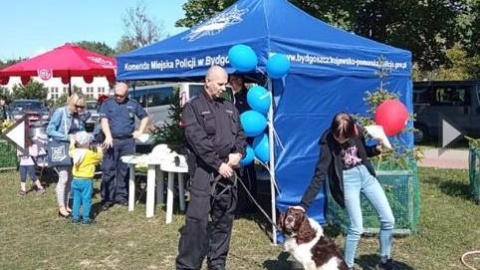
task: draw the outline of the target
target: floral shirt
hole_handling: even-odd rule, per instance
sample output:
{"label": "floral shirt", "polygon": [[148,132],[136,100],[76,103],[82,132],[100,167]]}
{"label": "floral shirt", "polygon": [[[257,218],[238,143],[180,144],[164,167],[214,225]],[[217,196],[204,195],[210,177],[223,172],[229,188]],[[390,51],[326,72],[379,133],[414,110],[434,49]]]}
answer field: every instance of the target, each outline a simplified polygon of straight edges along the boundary
{"label": "floral shirt", "polygon": [[341,150],[340,155],[342,158],[343,164],[343,168],[344,170],[349,169],[358,165],[363,161],[359,158],[357,153],[358,151],[357,147],[354,144],[353,146],[349,146],[344,149]]}

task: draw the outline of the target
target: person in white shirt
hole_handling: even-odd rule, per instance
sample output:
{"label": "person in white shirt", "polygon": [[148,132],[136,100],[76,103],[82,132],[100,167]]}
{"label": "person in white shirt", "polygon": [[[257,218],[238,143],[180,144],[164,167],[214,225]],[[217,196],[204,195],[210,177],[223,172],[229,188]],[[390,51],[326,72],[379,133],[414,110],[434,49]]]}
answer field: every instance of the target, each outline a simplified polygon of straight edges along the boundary
{"label": "person in white shirt", "polygon": [[22,152],[20,149],[17,149],[17,155],[19,159],[20,183],[20,189],[18,193],[19,196],[26,196],[27,192],[26,187],[26,183],[27,173],[29,176],[31,181],[35,183],[36,187],[36,195],[42,195],[46,193],[46,189],[42,185],[40,181],[37,177],[35,171],[35,159],[39,154],[40,149],[37,143],[33,142],[33,140],[28,136],[26,136],[25,143],[25,148]]}

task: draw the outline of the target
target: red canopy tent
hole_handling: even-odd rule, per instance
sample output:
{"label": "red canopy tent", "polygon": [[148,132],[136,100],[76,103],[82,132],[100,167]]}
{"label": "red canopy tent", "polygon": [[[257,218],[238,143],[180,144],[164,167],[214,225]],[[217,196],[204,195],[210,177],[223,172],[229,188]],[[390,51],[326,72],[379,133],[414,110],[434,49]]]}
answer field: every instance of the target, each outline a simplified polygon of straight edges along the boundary
{"label": "red canopy tent", "polygon": [[45,53],[0,70],[0,84],[6,85],[11,77],[20,77],[23,85],[27,84],[31,77],[37,76],[44,80],[47,80],[53,77],[61,77],[63,84],[69,84],[69,94],[71,94],[71,77],[83,77],[86,83],[93,83],[93,76],[106,76],[108,81],[112,83],[115,81],[115,77],[117,64],[115,59],[84,49],[74,44],[66,43],[66,44]]}

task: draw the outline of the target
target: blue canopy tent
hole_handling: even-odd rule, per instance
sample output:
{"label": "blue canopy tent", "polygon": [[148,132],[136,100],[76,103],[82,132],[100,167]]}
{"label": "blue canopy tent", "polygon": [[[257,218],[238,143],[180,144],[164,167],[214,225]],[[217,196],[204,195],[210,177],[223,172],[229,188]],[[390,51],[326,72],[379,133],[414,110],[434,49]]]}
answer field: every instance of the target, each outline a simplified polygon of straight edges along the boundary
{"label": "blue canopy tent", "polygon": [[[257,54],[259,61],[255,73],[266,74],[266,65],[269,55],[276,53],[283,53],[291,60],[291,69],[283,79],[269,80],[268,87],[273,93],[273,107],[270,114],[269,132],[271,153],[270,166],[272,179],[277,183],[279,190],[278,196],[272,206],[284,211],[287,206],[298,204],[314,172],[314,167],[319,155],[318,139],[330,124],[332,116],[339,111],[346,111],[352,113],[365,113],[367,109],[363,100],[366,91],[375,91],[383,83],[389,91],[400,93],[402,101],[412,113],[411,53],[406,51],[373,41],[333,27],[307,14],[285,0],[240,0],[235,4],[212,18],[182,33],[146,47],[122,54],[118,59],[118,80],[140,80],[189,78],[204,76],[208,67],[214,64],[224,66],[230,74],[236,71],[228,62],[228,50],[236,44],[244,44],[250,46]],[[315,202],[309,210],[309,215],[321,223],[325,222],[324,208],[325,204],[325,191],[319,193]],[[381,80],[379,73],[381,68],[388,69],[388,75]],[[410,148],[413,144],[413,138],[409,133],[406,143]],[[276,211],[271,212],[274,220]],[[276,195],[272,190],[272,199]]]}

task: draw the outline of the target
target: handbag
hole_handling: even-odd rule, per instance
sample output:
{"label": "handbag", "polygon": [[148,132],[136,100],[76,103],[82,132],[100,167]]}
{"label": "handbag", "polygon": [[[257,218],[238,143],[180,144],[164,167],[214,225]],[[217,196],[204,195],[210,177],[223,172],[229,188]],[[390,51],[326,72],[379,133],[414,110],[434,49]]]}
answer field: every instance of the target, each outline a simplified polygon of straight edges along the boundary
{"label": "handbag", "polygon": [[[60,141],[55,139],[49,139],[47,146],[47,158],[49,167],[73,166],[73,161],[68,152],[69,150],[69,142]],[[65,131],[67,126],[66,121],[66,117],[64,119]],[[65,117],[66,113],[65,111]]]}
{"label": "handbag", "polygon": [[47,147],[47,155],[49,167],[54,167],[69,166],[73,165],[73,163],[72,159],[69,155],[68,153],[69,149],[69,142],[64,142],[56,140],[52,140],[48,142]]}

